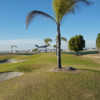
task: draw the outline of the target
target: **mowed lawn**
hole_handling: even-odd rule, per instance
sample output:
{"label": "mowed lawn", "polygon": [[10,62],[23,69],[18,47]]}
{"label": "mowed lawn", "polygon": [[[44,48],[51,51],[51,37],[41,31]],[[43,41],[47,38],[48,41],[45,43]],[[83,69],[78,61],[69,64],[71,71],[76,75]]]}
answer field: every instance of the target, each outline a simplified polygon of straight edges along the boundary
{"label": "mowed lawn", "polygon": [[100,63],[97,62],[92,59],[82,56],[78,56],[67,54],[62,54],[62,61],[63,67],[66,67],[71,66],[75,67],[80,70],[76,72],[52,72],[51,70],[57,67],[56,62],[56,55],[53,53],[43,53],[39,54],[26,56],[20,55],[16,55],[8,56],[10,55],[4,56],[0,56],[0,59],[8,58],[11,59],[22,60],[25,62],[0,64],[0,72],[17,71],[23,72],[25,73],[23,76],[19,77],[6,81],[0,82],[0,100],[100,100]]}

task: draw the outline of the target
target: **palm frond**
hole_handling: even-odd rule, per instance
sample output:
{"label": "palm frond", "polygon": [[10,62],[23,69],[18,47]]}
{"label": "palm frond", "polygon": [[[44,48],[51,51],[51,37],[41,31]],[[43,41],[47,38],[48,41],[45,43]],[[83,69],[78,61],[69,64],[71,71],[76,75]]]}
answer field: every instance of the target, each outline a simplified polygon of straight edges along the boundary
{"label": "palm frond", "polygon": [[90,3],[93,3],[88,0],[76,0],[76,4],[78,2],[82,2],[88,5],[92,4]]}
{"label": "palm frond", "polygon": [[52,39],[50,38],[45,38],[44,41],[47,42],[52,42]]}
{"label": "palm frond", "polygon": [[55,22],[57,21],[53,18],[53,17],[46,13],[41,11],[35,10],[33,11],[31,11],[28,15],[26,19],[26,27],[27,29],[29,25],[32,20],[32,18],[33,20],[35,16],[40,15],[45,16],[43,17],[49,18]]}
{"label": "palm frond", "polygon": [[75,12],[75,9],[78,3],[80,2],[84,3],[88,5],[90,4],[89,0],[53,0],[53,6],[56,17],[56,21],[59,23],[60,23],[64,15],[65,15],[71,12]]}
{"label": "palm frond", "polygon": [[74,14],[76,10],[76,8],[79,9],[79,6],[77,4],[81,2],[82,3],[87,4],[85,5],[90,5],[94,2],[90,2],[89,0],[75,0],[75,6],[72,7],[69,12],[73,13]]}
{"label": "palm frond", "polygon": [[52,42],[52,39],[51,38],[47,38],[45,39],[44,40],[45,44],[49,46],[50,46],[50,42]]}
{"label": "palm frond", "polygon": [[61,37],[61,41],[62,40],[66,42],[68,40],[64,37]]}

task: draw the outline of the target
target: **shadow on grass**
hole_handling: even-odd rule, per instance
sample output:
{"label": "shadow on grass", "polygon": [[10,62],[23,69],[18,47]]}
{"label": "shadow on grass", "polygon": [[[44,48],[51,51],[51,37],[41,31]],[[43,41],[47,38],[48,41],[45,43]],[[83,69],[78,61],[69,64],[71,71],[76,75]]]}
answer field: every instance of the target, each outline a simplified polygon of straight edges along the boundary
{"label": "shadow on grass", "polygon": [[9,59],[2,59],[1,61],[0,59],[0,64],[7,63]]}
{"label": "shadow on grass", "polygon": [[18,66],[16,69],[17,71],[22,72],[32,72],[33,69],[35,69],[31,66],[25,65],[23,66]]}
{"label": "shadow on grass", "polygon": [[[80,55],[84,55],[93,54],[97,54],[99,52],[97,51],[81,51],[77,53]],[[76,55],[76,52],[63,52],[63,54],[72,54]]]}
{"label": "shadow on grass", "polygon": [[95,72],[100,73],[100,71],[99,71],[95,69],[78,69],[84,71]]}

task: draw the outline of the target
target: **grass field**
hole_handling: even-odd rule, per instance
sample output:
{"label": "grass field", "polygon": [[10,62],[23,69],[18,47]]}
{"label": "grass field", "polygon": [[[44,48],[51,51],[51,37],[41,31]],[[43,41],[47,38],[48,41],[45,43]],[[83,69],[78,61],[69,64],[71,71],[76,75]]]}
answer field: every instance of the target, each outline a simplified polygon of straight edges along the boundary
{"label": "grass field", "polygon": [[4,56],[0,56],[0,59],[3,59],[7,57],[7,58],[19,60],[24,60],[24,62],[16,63],[12,63],[0,64],[0,72],[16,71],[25,72],[25,73],[23,76],[6,81],[1,82],[0,85],[0,100],[100,100],[100,64],[96,58],[92,59],[88,57],[71,55],[72,54],[62,54],[62,61],[63,67],[71,66],[75,67],[81,71],[77,72],[50,72],[50,70],[55,68],[57,67],[56,62],[56,55],[53,53],[43,53],[34,55],[30,56],[16,55],[8,56],[10,55]]}

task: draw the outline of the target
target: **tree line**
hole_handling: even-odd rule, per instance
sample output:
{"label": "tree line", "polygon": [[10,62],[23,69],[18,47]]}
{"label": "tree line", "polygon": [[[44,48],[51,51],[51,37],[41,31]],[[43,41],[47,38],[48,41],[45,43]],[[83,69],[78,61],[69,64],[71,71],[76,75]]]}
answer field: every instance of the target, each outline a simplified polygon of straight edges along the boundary
{"label": "tree line", "polygon": [[[69,50],[76,52],[77,55],[79,55],[79,51],[81,51],[85,49],[85,43],[86,45],[85,40],[83,36],[84,35],[77,35],[72,37],[71,37],[69,41],[68,42],[68,46]],[[100,33],[98,33],[96,40],[96,47],[99,53],[100,51]],[[50,38],[45,38],[44,41],[45,45],[49,46],[48,47],[52,45],[50,44],[53,40]],[[67,38],[65,37],[61,37],[61,41],[62,41],[66,43],[67,42]],[[55,41],[56,39],[56,44],[53,45],[53,48],[56,49],[56,53],[57,51],[57,36],[56,38]],[[66,46],[67,46],[67,45],[66,44]]]}
{"label": "tree line", "polygon": [[[85,41],[82,35],[77,35],[73,37],[68,41],[68,46],[70,50],[75,51],[77,53],[85,48]],[[52,39],[51,38],[47,38],[45,39],[44,40],[45,44],[49,46],[50,46],[50,42],[52,42]],[[67,38],[63,37],[61,37],[61,41],[67,42]],[[56,40],[56,44],[53,45],[53,46],[56,50],[57,52],[57,37]],[[67,45],[66,44],[66,46],[67,46]]]}

